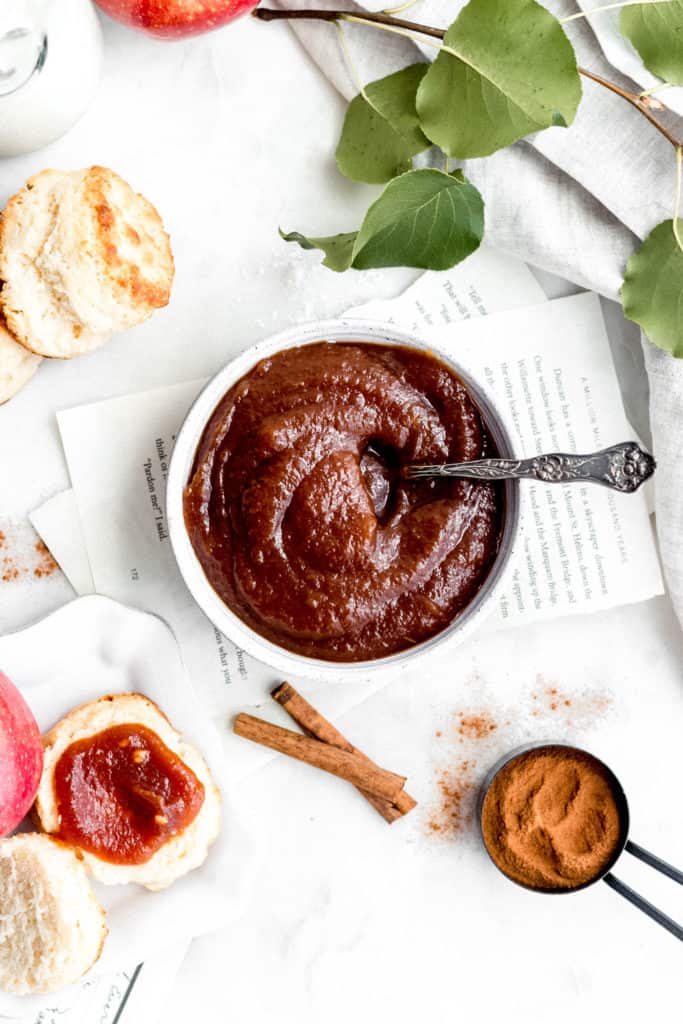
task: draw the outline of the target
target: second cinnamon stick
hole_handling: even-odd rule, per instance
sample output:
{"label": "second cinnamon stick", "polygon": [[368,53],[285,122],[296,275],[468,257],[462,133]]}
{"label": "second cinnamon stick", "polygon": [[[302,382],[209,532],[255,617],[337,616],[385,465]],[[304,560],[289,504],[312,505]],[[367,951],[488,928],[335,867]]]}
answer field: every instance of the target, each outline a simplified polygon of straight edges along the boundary
{"label": "second cinnamon stick", "polygon": [[392,802],[396,801],[406,781],[404,777],[376,766],[363,757],[312,738],[280,727],[247,714],[238,714],[234,720],[233,729],[236,734],[338,776],[371,793]]}
{"label": "second cinnamon stick", "polygon": [[[357,755],[369,764],[375,764],[364,753],[360,751],[330,722],[313,707],[291,684],[284,682],[272,691],[271,695],[307,733],[327,744]],[[361,786],[356,786],[358,790],[390,825],[413,809],[418,804],[405,790],[401,790],[393,803],[365,789]]]}

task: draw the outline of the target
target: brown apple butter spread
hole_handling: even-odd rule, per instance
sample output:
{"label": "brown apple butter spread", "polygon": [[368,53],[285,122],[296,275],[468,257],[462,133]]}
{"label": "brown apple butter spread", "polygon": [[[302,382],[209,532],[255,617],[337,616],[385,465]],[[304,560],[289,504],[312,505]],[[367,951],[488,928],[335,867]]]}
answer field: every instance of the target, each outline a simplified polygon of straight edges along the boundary
{"label": "brown apple butter spread", "polygon": [[457,480],[403,480],[399,470],[408,463],[468,460],[496,453],[478,411],[461,380],[434,356],[412,349],[371,344],[322,342],[283,351],[259,363],[224,396],[203,433],[184,498],[185,521],[194,549],[213,588],[239,617],[264,637],[292,651],[328,660],[355,661],[381,657],[417,644],[442,630],[472,599],[487,576],[497,552],[502,521],[502,493],[490,484]]}
{"label": "brown apple butter spread", "polygon": [[59,835],[63,840],[109,862],[120,864],[144,864],[165,842],[188,826],[196,817],[204,801],[204,786],[187,765],[151,730],[140,724],[119,724],[73,743],[63,752],[55,767],[54,784],[57,806],[61,821]]}

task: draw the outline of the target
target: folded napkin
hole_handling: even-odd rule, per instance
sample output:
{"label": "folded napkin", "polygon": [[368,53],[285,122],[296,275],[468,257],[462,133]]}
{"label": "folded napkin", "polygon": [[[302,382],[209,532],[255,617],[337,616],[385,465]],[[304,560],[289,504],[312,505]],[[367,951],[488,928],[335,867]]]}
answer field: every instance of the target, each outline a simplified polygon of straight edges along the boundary
{"label": "folded napkin", "polygon": [[[568,129],[552,128],[485,159],[468,160],[463,167],[486,201],[486,239],[498,248],[613,299],[617,299],[626,260],[657,222],[672,216],[675,181],[675,150],[642,116],[619,97],[584,78],[583,98],[574,124]],[[677,615],[683,625],[683,505],[674,499],[683,491],[683,468],[675,444],[683,408],[683,364],[642,339],[650,390],[650,420],[659,468],[656,478],[657,527],[664,570]],[[619,37],[614,12],[606,12],[565,25],[581,65],[636,92],[652,86],[653,78],[639,63],[633,50]],[[422,58],[433,59],[434,50],[373,28],[346,22],[345,31],[361,80],[368,82]],[[319,22],[293,22],[290,26],[323,72],[347,99],[358,91],[347,70],[334,26]],[[467,0],[423,0],[401,16],[444,29],[453,21]],[[571,0],[545,0],[545,6],[560,18],[576,13],[580,7]],[[296,0],[292,5],[363,10],[353,2],[337,4],[332,0]],[[664,96],[673,109],[683,110],[683,90],[677,88]],[[621,70],[638,76],[638,85],[622,75]],[[683,136],[683,117],[675,116],[679,134]],[[315,233],[316,223],[295,226]],[[366,0],[365,9],[380,9]],[[595,5],[582,0],[585,10]]]}

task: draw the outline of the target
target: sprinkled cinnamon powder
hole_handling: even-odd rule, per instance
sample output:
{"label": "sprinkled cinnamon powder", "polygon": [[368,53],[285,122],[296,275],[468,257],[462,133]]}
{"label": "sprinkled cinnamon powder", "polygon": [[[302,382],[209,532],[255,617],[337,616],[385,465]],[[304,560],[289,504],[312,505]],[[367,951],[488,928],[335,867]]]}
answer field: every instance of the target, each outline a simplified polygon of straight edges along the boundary
{"label": "sprinkled cinnamon powder", "polygon": [[0,531],[0,583],[10,583],[31,577],[39,579],[51,576],[60,569],[42,540],[35,540],[35,534],[30,528],[17,526],[13,528],[7,527]]}
{"label": "sprinkled cinnamon powder", "polygon": [[2,568],[3,570],[1,578],[3,582],[10,582],[18,579],[21,574],[13,559],[5,558],[2,561]]}
{"label": "sprinkled cinnamon powder", "polygon": [[25,560],[22,553],[23,546],[15,540],[10,544],[7,531],[3,529],[0,533],[0,574],[0,581],[6,583],[14,582],[23,576],[26,571]]}
{"label": "sprinkled cinnamon powder", "polygon": [[613,699],[608,692],[585,690],[577,695],[564,693],[560,687],[538,675],[533,690],[514,707],[496,709],[496,718],[489,708],[476,706],[451,713],[452,726],[436,728],[434,735],[438,741],[439,762],[434,770],[435,793],[431,804],[426,805],[427,815],[422,821],[428,835],[452,838],[473,830],[476,824],[473,812],[477,791],[484,775],[496,758],[515,746],[537,738],[539,729],[545,733],[559,729],[576,731],[591,728],[610,708]]}
{"label": "sprinkled cinnamon powder", "polygon": [[[435,773],[438,797],[431,806],[427,826],[428,833],[449,837],[453,837],[470,828],[473,820],[474,803],[476,794],[476,783],[472,776],[473,771],[476,767],[476,760],[471,757],[460,761],[456,765],[437,769]],[[497,724],[486,710],[474,713],[456,712],[456,725],[455,729],[459,744],[468,744],[477,743],[491,736],[497,730]],[[436,738],[442,738],[444,731],[439,729],[435,733]]]}
{"label": "sprinkled cinnamon powder", "polygon": [[[3,556],[0,560],[0,579],[4,582],[9,582],[19,577],[19,570],[16,565],[14,559],[8,556]],[[7,550],[7,540],[5,532],[0,530],[0,550]]]}
{"label": "sprinkled cinnamon powder", "polygon": [[536,688],[531,695],[533,706],[531,714],[534,718],[562,716],[565,726],[577,728],[584,728],[609,709],[612,702],[612,697],[603,692],[587,692],[577,695],[570,696],[562,691],[557,685],[549,685],[541,674],[536,679]]}
{"label": "sprinkled cinnamon powder", "polygon": [[487,737],[492,732],[496,730],[497,726],[495,722],[488,713],[484,712],[467,715],[461,711],[458,715],[459,721],[457,729],[460,736],[478,740]]}
{"label": "sprinkled cinnamon powder", "polygon": [[34,574],[37,578],[41,578],[52,575],[58,569],[58,565],[43,542],[39,540],[35,545],[35,549],[40,558],[38,565],[33,570]]}
{"label": "sprinkled cinnamon powder", "polygon": [[437,787],[439,792],[439,801],[437,806],[433,808],[427,823],[428,832],[445,836],[454,837],[470,826],[473,817],[476,788],[475,781],[471,778],[472,762],[466,759],[451,769],[439,769],[436,774]]}

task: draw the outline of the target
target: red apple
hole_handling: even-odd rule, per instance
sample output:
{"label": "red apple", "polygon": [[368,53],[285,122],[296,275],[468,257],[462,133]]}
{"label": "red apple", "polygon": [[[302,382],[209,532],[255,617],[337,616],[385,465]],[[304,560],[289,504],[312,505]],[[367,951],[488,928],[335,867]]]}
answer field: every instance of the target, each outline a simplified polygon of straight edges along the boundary
{"label": "red apple", "polygon": [[206,32],[220,27],[256,7],[260,0],[95,0],[103,11],[118,21],[163,39],[177,39]]}
{"label": "red apple", "polygon": [[0,672],[0,837],[11,833],[25,816],[33,803],[41,777],[43,765],[43,749],[39,727],[30,709],[21,694],[4,673]]}

